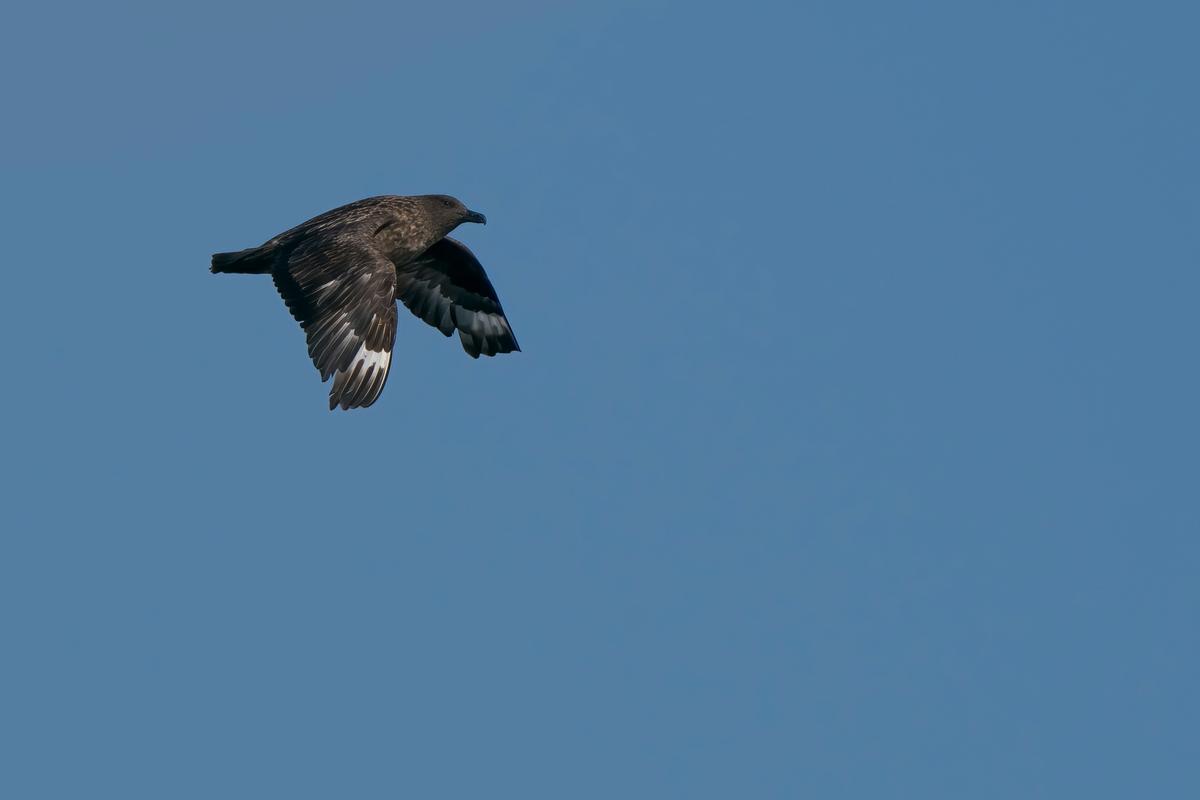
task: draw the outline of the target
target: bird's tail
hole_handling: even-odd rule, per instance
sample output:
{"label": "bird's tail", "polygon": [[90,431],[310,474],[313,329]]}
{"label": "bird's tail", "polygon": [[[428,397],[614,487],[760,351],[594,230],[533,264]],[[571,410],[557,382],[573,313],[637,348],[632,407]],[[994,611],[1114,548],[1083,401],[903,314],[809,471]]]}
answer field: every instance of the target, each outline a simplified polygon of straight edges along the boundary
{"label": "bird's tail", "polygon": [[272,260],[269,253],[258,247],[235,252],[217,253],[212,256],[210,269],[212,273],[259,274],[270,273]]}

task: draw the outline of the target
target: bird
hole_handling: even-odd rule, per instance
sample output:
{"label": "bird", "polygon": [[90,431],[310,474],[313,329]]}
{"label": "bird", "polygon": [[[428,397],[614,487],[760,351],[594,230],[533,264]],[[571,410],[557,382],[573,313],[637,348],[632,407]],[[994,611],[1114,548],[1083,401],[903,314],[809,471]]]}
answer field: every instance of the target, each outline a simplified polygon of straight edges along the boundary
{"label": "bird", "polygon": [[389,376],[397,324],[397,301],[448,337],[457,330],[463,348],[472,358],[521,351],[495,290],[482,265],[467,246],[447,235],[462,223],[486,224],[486,217],[449,195],[382,196],[366,198],[332,209],[271,238],[258,247],[212,255],[211,273],[269,274],[290,313],[306,334],[308,353],[324,382],[333,377],[329,398],[329,410],[370,407],[379,397]]}

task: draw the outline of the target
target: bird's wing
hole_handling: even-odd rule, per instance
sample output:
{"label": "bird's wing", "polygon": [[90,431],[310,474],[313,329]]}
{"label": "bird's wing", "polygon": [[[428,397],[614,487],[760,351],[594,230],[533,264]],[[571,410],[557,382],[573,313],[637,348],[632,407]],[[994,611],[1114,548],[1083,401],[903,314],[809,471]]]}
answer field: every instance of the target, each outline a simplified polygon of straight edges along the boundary
{"label": "bird's wing", "polygon": [[387,379],[396,330],[395,265],[350,230],[326,235],[312,235],[300,243],[273,272],[274,282],[289,310],[306,332],[309,354],[325,382],[333,374],[334,382],[330,394],[330,409],[340,406],[344,409],[369,406],[376,401]]}
{"label": "bird's wing", "polygon": [[448,336],[457,329],[464,349],[473,358],[520,350],[496,293],[482,266],[471,251],[462,243],[448,237],[436,243],[417,259],[397,269],[396,295],[412,313]]}

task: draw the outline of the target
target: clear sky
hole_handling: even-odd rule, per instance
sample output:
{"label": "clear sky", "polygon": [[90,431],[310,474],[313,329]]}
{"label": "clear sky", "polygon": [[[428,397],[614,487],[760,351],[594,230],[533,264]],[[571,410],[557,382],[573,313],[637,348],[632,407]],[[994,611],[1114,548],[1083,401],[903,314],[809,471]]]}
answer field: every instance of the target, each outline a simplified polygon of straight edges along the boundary
{"label": "clear sky", "polygon": [[[1196,365],[1200,198],[1199,12],[1194,2],[591,3],[66,4],[11,7],[0,29],[0,209],[4,251],[4,532],[0,540],[0,795],[13,798],[154,798],[1104,798],[1200,796],[1199,382]],[[459,232],[488,268],[525,352],[480,361],[403,311],[388,390],[368,411],[332,414],[300,332],[265,277],[208,274],[210,253],[252,246],[316,213],[366,195],[453,193],[490,220]]]}

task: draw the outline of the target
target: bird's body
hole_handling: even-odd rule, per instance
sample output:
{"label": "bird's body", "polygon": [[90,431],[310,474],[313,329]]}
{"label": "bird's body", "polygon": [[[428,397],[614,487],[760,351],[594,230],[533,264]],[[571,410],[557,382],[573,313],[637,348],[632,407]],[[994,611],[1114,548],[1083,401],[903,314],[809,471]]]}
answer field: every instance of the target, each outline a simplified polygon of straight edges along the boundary
{"label": "bird's body", "polygon": [[457,329],[464,349],[472,357],[520,350],[495,291],[478,260],[465,246],[446,235],[462,222],[485,222],[484,217],[445,195],[372,197],[333,209],[276,236],[257,248],[213,255],[211,270],[215,273],[270,274],[287,307],[307,334],[309,354],[325,380],[334,376],[329,408],[369,407],[379,396],[388,375],[396,328],[396,300],[403,302],[413,313],[448,336]]}

